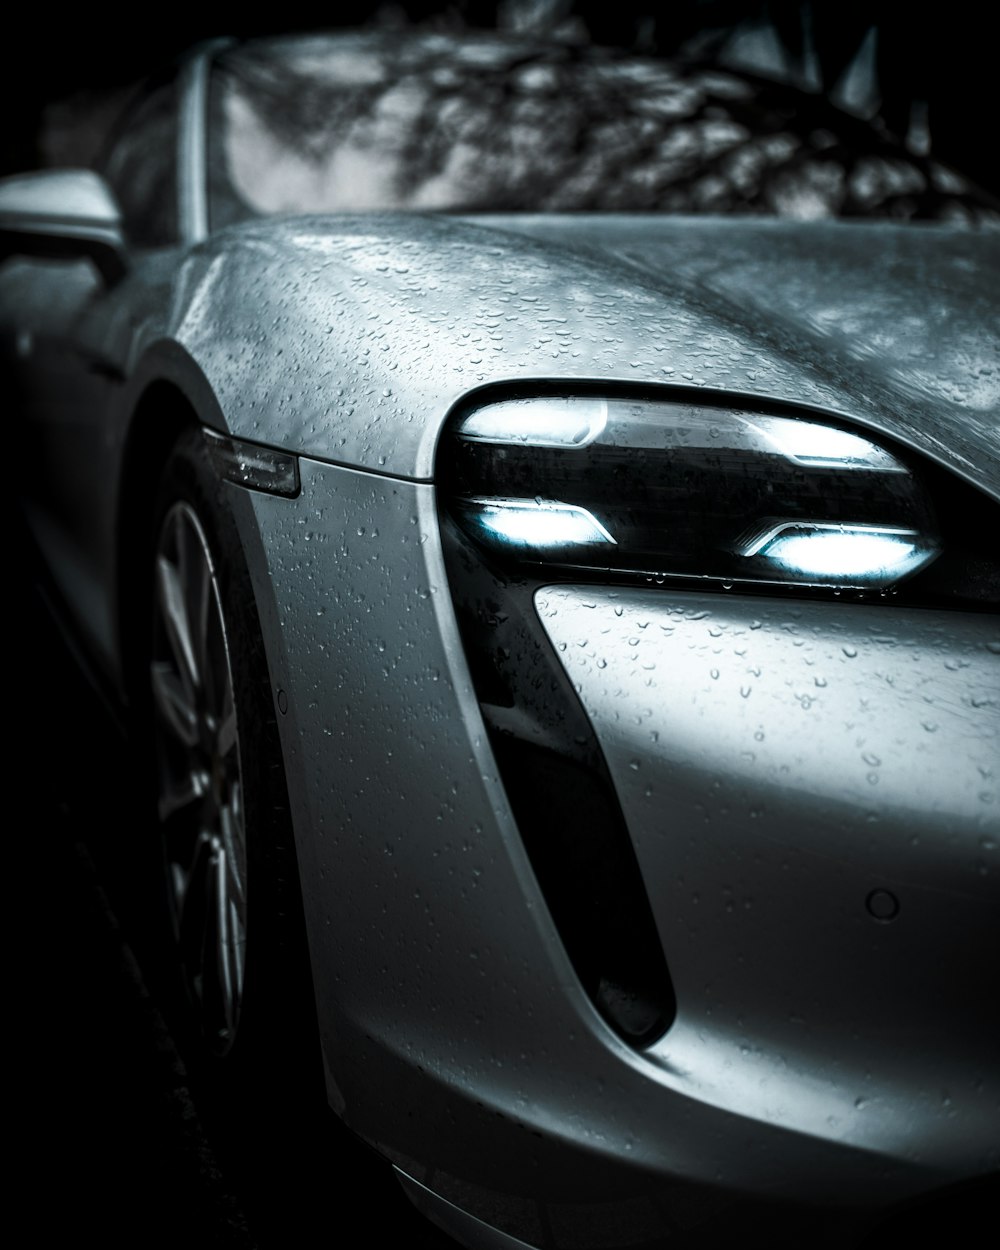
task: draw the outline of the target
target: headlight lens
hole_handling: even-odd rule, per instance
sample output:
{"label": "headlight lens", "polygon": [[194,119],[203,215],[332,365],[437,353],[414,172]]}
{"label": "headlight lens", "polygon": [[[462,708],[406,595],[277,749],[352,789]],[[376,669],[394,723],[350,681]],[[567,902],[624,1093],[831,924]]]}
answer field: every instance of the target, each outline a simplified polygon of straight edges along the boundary
{"label": "headlight lens", "polygon": [[596,544],[615,544],[615,540],[587,509],[575,505],[540,499],[530,500],[475,497],[457,500],[457,508],[464,517],[467,528],[488,544],[500,545],[528,556],[545,552]]}
{"label": "headlight lens", "polygon": [[738,408],[644,399],[596,399],[587,395],[509,400],[487,404],[460,418],[451,428],[451,444],[444,458],[446,492],[459,525],[477,542],[507,559],[658,579],[677,577],[883,590],[929,565],[941,551],[937,523],[923,486],[899,454],[871,438],[817,418],[766,414]]}

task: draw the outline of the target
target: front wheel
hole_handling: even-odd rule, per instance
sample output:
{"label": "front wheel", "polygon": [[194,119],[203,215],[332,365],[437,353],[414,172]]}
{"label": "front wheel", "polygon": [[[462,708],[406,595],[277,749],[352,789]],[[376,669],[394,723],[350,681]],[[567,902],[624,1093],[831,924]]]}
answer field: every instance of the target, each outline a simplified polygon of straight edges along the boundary
{"label": "front wheel", "polygon": [[324,1097],[297,866],[271,682],[250,577],[226,491],[211,465],[200,428],[181,434],[161,475],[147,580],[151,628],[146,684],[154,816],[158,828],[169,943],[178,986],[174,1024],[189,1064],[203,1079],[208,1101],[236,1104],[252,1099],[256,1114],[268,1098],[277,1107],[293,1105],[295,1097]]}
{"label": "front wheel", "polygon": [[166,889],[172,932],[190,999],[199,1019],[199,1033],[211,1054],[226,1055],[236,1040],[245,985],[248,859],[243,794],[243,759],[247,749],[240,741],[229,640],[213,558],[203,523],[187,499],[176,499],[162,517],[154,562],[154,622],[150,673],[155,722],[157,813],[162,831]]}

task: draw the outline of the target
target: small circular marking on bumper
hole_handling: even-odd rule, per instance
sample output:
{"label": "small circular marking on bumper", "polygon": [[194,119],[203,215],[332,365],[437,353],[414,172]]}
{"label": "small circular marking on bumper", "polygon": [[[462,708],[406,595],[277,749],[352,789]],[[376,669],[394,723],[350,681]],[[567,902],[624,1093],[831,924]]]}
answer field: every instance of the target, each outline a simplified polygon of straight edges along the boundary
{"label": "small circular marking on bumper", "polygon": [[868,894],[866,901],[866,907],[870,915],[876,920],[883,923],[887,923],[895,919],[900,909],[899,901],[893,893],[884,889],[875,889]]}

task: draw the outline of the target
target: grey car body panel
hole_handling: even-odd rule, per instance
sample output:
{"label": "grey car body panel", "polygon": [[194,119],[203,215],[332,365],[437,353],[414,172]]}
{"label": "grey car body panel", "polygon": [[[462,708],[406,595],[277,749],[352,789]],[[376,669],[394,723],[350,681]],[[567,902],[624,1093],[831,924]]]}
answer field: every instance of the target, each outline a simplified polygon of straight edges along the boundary
{"label": "grey car body panel", "polygon": [[[97,603],[100,585],[116,581],[114,533],[120,472],[141,398],[150,385],[165,379],[185,395],[202,422],[287,451],[408,479],[431,480],[439,435],[450,411],[481,388],[581,382],[675,388],[818,408],[892,435],[1000,498],[1000,363],[996,311],[1000,234],[936,227],[635,216],[511,217],[464,220],[426,214],[269,219],[232,228],[195,247],[137,254],[127,276],[111,290],[79,279],[82,266],[17,260],[0,269],[0,332],[34,344],[16,363],[43,392],[58,376],[37,355],[49,345],[69,346],[80,390],[102,391],[100,402],[77,405],[72,443],[65,443],[64,395],[33,413],[46,448],[39,474],[66,483],[104,481],[99,513],[70,516],[46,549],[65,592]],[[113,674],[118,657],[114,610],[87,610],[88,639]]]}
{"label": "grey car body panel", "polygon": [[435,216],[374,214],[360,217],[293,218],[244,225],[222,233],[191,253],[178,269],[168,303],[142,324],[132,349],[135,362],[161,337],[180,344],[207,380],[232,433],[313,457],[413,479],[431,479],[440,426],[451,407],[478,387],[549,380],[680,386],[817,407],[891,434],[1000,497],[1000,358],[996,314],[1000,235],[943,228],[638,217],[490,218],[478,223]]}
{"label": "grey car body panel", "polygon": [[[970,1137],[952,1129],[913,1136],[913,1118],[840,1114],[861,1092],[854,1066],[830,1060],[803,1106],[754,1106],[747,1119],[735,1071],[743,1063],[754,1082],[770,1067],[777,1083],[789,1066],[776,1055],[742,1057],[735,1044],[715,1074],[664,1047],[636,1053],[607,1028],[579,987],[534,879],[498,780],[459,639],[444,572],[434,488],[302,459],[302,495],[292,500],[231,489],[247,551],[274,681],[287,694],[287,713],[280,718],[331,1101],[347,1121],[420,1181],[413,1160],[435,1160],[434,1189],[448,1196],[446,1178],[467,1195],[549,1192],[570,1201],[616,1202],[678,1182],[803,1201],[885,1202],[978,1171],[992,1159],[978,1130]],[[459,1204],[493,1223],[488,1200],[467,1197]],[[786,1042],[791,1051],[803,1028],[790,1020]],[[723,862],[716,883],[720,893],[731,873]]]}
{"label": "grey car body panel", "polygon": [[[995,786],[1000,762],[1000,620],[991,616],[638,589],[550,586],[535,595],[540,619],[583,703],[607,760],[633,839],[677,992],[678,1020],[652,1052],[673,1068],[684,1068],[706,1097],[806,1133],[827,1129],[889,1150],[902,1131],[915,1158],[964,1158],[970,1171],[1000,1165],[1000,1073],[996,1045],[1000,1013],[991,985],[1000,948],[1000,807]],[[874,889],[893,893],[900,911],[889,923],[869,915],[865,902]]]}

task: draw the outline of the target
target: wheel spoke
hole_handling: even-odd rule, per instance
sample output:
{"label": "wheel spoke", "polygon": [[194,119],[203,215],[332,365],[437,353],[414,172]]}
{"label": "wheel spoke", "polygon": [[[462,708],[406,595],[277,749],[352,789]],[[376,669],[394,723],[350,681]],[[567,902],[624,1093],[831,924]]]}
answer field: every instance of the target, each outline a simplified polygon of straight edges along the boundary
{"label": "wheel spoke", "polygon": [[186,771],[179,775],[161,777],[160,790],[158,801],[158,812],[160,820],[165,823],[180,812],[191,808],[202,799],[206,789],[206,782],[203,774],[197,771]]}
{"label": "wheel spoke", "polygon": [[241,988],[243,984],[245,934],[243,919],[234,903],[230,899],[230,930],[235,936],[232,946],[232,951],[234,974],[234,983]]}
{"label": "wheel spoke", "polygon": [[241,867],[245,860],[244,836],[241,822],[232,806],[227,804],[220,809],[220,823],[223,841],[227,856],[228,878],[231,884],[231,895],[242,916],[245,897],[245,888],[241,873]]}
{"label": "wheel spoke", "polygon": [[198,714],[189,689],[168,662],[156,661],[151,665],[151,671],[154,705],[161,722],[184,747],[193,748],[199,741]]}
{"label": "wheel spoke", "polygon": [[157,561],[157,590],[162,619],[181,680],[190,687],[191,694],[201,686],[191,627],[183,587],[181,570],[161,554]]}
{"label": "wheel spoke", "polygon": [[231,693],[227,691],[227,696],[225,700],[223,716],[217,731],[217,748],[219,756],[224,760],[228,758],[231,752],[237,744],[237,729],[235,709],[232,702]]}
{"label": "wheel spoke", "polygon": [[214,987],[218,993],[219,1000],[218,1005],[220,1021],[228,1035],[234,1027],[237,999],[237,984],[234,974],[234,935],[230,925],[230,902],[227,886],[228,874],[225,849],[217,842],[212,857],[213,879],[213,905],[212,928],[214,963]]}
{"label": "wheel spoke", "polygon": [[214,686],[216,678],[216,665],[209,636],[210,631],[216,633],[222,631],[212,589],[212,574],[206,558],[186,549],[181,583],[185,593],[187,616],[191,629],[192,647],[196,670],[206,695],[206,705],[212,707],[214,703]]}

